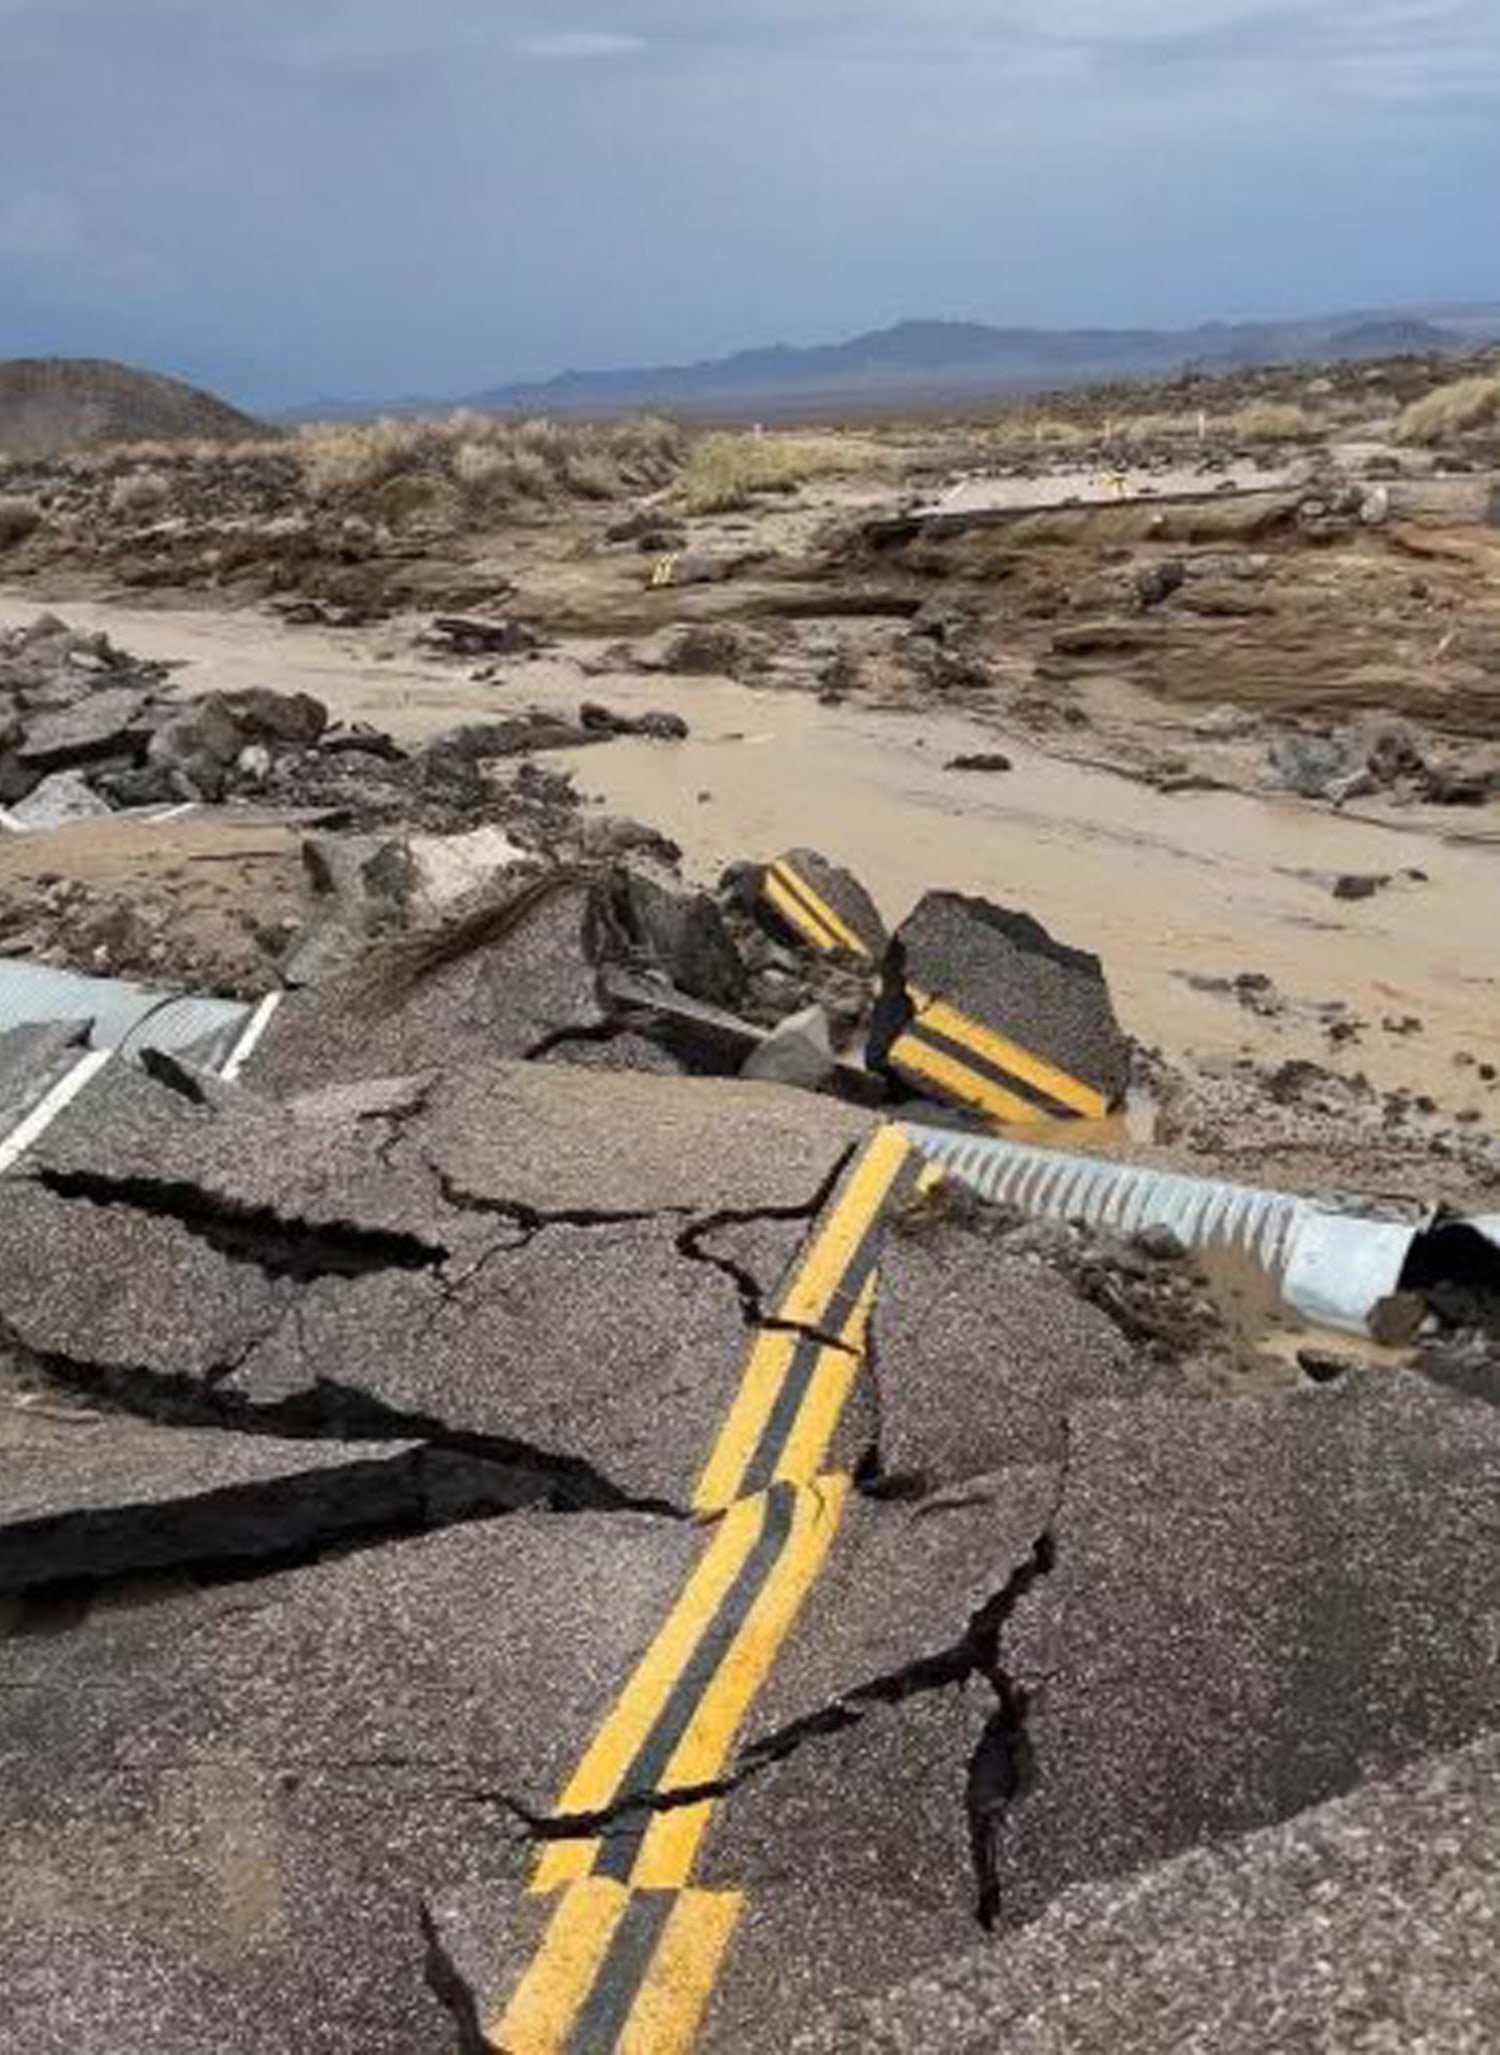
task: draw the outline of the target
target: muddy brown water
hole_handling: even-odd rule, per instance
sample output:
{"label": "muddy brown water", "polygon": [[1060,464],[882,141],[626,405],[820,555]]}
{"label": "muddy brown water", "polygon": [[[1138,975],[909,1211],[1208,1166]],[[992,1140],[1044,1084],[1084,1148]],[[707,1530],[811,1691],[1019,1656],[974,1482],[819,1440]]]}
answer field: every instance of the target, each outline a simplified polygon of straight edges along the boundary
{"label": "muddy brown water", "polygon": [[[624,740],[556,758],[594,804],[649,820],[676,838],[693,873],[709,878],[726,863],[806,843],[855,868],[893,921],[928,887],[953,887],[1028,909],[1062,937],[1102,955],[1123,1024],[1146,1044],[1207,1059],[1308,1057],[1367,1075],[1378,1088],[1426,1092],[1448,1110],[1476,1104],[1492,1126],[1498,1105],[1454,1057],[1500,1064],[1500,853],[1450,838],[1451,818],[1429,814],[1396,827],[1303,804],[1221,791],[1165,794],[1101,767],[1062,760],[968,718],[823,705],[811,694],[758,691],[726,680],[585,673],[597,645],[508,666],[499,684],[411,650],[412,621],[369,631],[289,630],[263,612],[68,604],[60,610],[78,627],[102,627],[133,653],[181,661],[180,691],[258,684],[316,692],[339,718],[372,720],[405,738],[531,706],[568,709],[588,697],[633,713],[660,706],[682,712],[693,730],[685,744]],[[1242,971],[1264,972],[1293,1003],[1339,1000],[1366,1025],[1360,1042],[1334,1052],[1317,1020],[1296,1013],[1263,1020],[1222,994],[1192,989],[1184,975],[1227,979]],[[1319,873],[1425,871],[1426,884],[1402,882],[1363,902],[1336,902]],[[1014,762],[1009,774],[947,771],[948,758],[1000,744]],[[0,597],[0,628],[35,617],[37,600]],[[1422,1031],[1392,1036],[1380,1023],[1412,1015]]]}

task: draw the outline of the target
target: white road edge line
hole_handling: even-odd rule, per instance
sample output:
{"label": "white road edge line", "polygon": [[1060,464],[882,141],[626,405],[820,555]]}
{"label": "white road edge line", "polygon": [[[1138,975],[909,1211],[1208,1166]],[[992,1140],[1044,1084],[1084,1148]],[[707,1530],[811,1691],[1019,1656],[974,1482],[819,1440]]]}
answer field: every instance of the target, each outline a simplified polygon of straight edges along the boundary
{"label": "white road edge line", "polygon": [[61,1079],[55,1083],[0,1144],[0,1175],[8,1170],[40,1137],[57,1117],[112,1058],[113,1049],[88,1051]]}
{"label": "white road edge line", "polygon": [[237,1079],[262,1037],[275,1010],[285,995],[279,990],[267,995],[259,1002],[240,1038],[225,1061],[220,1074],[224,1081],[232,1082]]}

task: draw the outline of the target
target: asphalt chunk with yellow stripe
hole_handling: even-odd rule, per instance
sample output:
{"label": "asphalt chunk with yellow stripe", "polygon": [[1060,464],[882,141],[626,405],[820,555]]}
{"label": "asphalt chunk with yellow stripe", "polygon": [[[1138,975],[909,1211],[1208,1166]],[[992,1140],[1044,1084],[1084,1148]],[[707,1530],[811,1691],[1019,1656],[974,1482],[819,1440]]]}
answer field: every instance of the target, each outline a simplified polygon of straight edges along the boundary
{"label": "asphalt chunk with yellow stripe", "polygon": [[950,1099],[1005,1125],[1064,1119],[1103,1119],[1110,1110],[1110,1100],[1101,1092],[944,1001],[923,998],[906,1029],[889,1048],[887,1063],[917,1088]]}
{"label": "asphalt chunk with yellow stripe", "polygon": [[1007,1126],[1104,1117],[1121,1102],[1128,1081],[1130,1048],[1116,1020],[1101,965],[1095,956],[1058,942],[1032,918],[960,894],[929,893],[897,933],[884,964],[882,994],[872,1019],[868,1062],[924,1095]]}
{"label": "asphalt chunk with yellow stripe", "polygon": [[740,1388],[704,1466],[694,1504],[705,1525],[704,1548],[676,1601],[559,1798],[536,1861],[529,1894],[552,1905],[547,1925],[526,1968],[480,2026],[489,2047],[513,2055],[622,2051],[666,2055],[689,2048],[741,1908],[738,1893],[695,1889],[694,1867],[743,1724],[834,1545],[851,1488],[848,1476],[822,1469],[841,1412],[863,1364],[883,1221],[888,1211],[932,1177],[898,1129],[883,1126],[854,1158],[777,1297],[775,1319],[749,1345]]}
{"label": "asphalt chunk with yellow stripe", "polygon": [[779,857],[766,867],[760,884],[760,901],[778,927],[820,954],[843,955],[875,963],[887,947],[886,930],[872,899],[851,873],[835,865],[815,851],[798,848]]}

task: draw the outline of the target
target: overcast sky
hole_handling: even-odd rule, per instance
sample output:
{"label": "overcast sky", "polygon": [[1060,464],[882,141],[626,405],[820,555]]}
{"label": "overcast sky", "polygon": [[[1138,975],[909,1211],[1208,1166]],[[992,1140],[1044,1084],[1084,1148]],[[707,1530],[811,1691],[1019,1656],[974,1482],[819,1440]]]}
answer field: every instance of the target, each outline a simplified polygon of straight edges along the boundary
{"label": "overcast sky", "polygon": [[1500,295],[1500,0],[576,0],[425,0],[0,0],[0,354],[110,355],[190,375],[251,403],[461,391],[559,369],[695,358],[758,342],[832,340],[914,314],[1045,325],[1156,323]]}

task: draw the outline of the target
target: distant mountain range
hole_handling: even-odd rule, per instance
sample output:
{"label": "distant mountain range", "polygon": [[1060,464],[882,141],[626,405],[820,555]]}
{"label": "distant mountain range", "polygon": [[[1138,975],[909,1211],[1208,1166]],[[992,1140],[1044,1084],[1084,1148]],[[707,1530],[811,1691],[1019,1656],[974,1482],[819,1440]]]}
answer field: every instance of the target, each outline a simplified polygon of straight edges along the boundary
{"label": "distant mountain range", "polygon": [[1500,302],[1400,310],[1375,310],[1289,321],[1210,323],[1187,329],[1076,329],[1004,328],[966,322],[912,320],[831,345],[800,347],[778,344],[695,363],[632,369],[564,372],[545,381],[502,386],[455,398],[410,397],[378,404],[325,399],[287,413],[288,420],[349,419],[444,413],[463,407],[483,412],[603,418],[650,409],[696,418],[730,421],[866,411],[897,405],[916,407],[1103,380],[1156,377],[1188,370],[1220,371],[1281,362],[1350,360],[1461,351],[1500,337]]}

